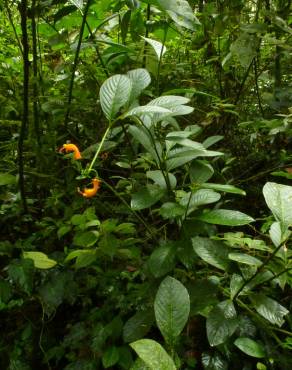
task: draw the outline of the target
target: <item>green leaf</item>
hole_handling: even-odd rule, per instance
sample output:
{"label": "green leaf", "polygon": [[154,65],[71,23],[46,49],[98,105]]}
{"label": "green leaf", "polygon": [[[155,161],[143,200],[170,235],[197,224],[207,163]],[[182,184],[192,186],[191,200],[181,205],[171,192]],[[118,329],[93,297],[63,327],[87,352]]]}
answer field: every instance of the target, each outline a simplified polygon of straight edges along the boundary
{"label": "green leaf", "polygon": [[155,53],[158,59],[159,60],[160,60],[167,50],[165,46],[161,43],[158,41],[142,36],[141,37],[150,45],[151,45],[154,50]]}
{"label": "green leaf", "polygon": [[187,322],[190,310],[190,300],[189,295],[185,287],[177,280],[168,276],[161,283],[155,298],[154,307],[156,322],[161,332],[167,343],[173,345],[176,339],[180,334]]}
{"label": "green leaf", "polygon": [[208,137],[205,141],[204,139],[203,145],[206,149],[218,142],[222,140],[224,137],[225,136],[215,135],[217,136],[212,136]]}
{"label": "green leaf", "polygon": [[119,239],[114,235],[110,233],[105,233],[102,237],[99,243],[99,245],[101,249],[104,254],[109,256],[109,257],[113,258],[115,254],[118,249],[120,242],[119,244]]}
{"label": "green leaf", "polygon": [[221,195],[212,190],[202,189],[201,189],[191,193],[186,193],[184,197],[180,199],[180,204],[188,209],[187,215],[193,211],[199,207],[199,206],[213,203],[218,201],[221,197]]}
{"label": "green leaf", "polygon": [[86,250],[82,249],[83,250],[77,250],[70,252],[66,258],[65,257],[65,262],[67,262],[73,260],[75,257],[76,259],[75,267],[77,268],[81,268],[86,267],[93,263],[96,259],[96,251],[91,249],[90,250]]}
{"label": "green leaf", "polygon": [[196,216],[196,219],[212,224],[224,225],[229,226],[240,226],[248,224],[255,221],[254,220],[253,218],[241,212],[237,211],[222,209],[218,209],[214,210],[208,211],[198,216]]}
{"label": "green leaf", "polygon": [[200,160],[195,160],[191,163],[189,171],[191,182],[196,182],[194,183],[200,184],[204,183],[210,179],[213,175],[214,171],[211,165],[208,163],[204,161]]}
{"label": "green leaf", "polygon": [[0,186],[9,185],[15,184],[16,182],[16,177],[8,173],[0,173]]}
{"label": "green leaf", "polygon": [[195,252],[206,262],[216,267],[225,271],[229,269],[230,263],[228,256],[230,250],[224,243],[217,241],[212,240],[208,238],[194,237],[192,240],[193,247]]}
{"label": "green leaf", "polygon": [[195,30],[195,26],[200,24],[199,20],[196,18],[192,9],[187,0],[179,0],[181,1],[173,0],[157,0],[158,5],[165,11],[167,12],[174,22],[180,26],[184,27],[191,30]]}
{"label": "green leaf", "polygon": [[114,75],[106,80],[102,85],[100,89],[100,101],[102,109],[106,117],[109,121],[113,120],[119,111],[121,107],[125,105],[128,101],[131,93],[132,85],[130,78],[126,76],[122,75]]}
{"label": "green leaf", "polygon": [[147,366],[145,362],[142,359],[138,358],[135,362],[133,366],[132,366],[130,370],[151,370],[151,368]]}
{"label": "green leaf", "polygon": [[[156,170],[154,171],[147,171],[146,173],[146,177],[151,179],[158,185],[162,188],[167,189],[167,185],[165,179],[161,170]],[[177,181],[175,176],[171,173],[167,173],[164,175],[168,176],[169,182],[172,190],[176,187]]]}
{"label": "green leaf", "polygon": [[49,258],[48,257],[47,255],[41,252],[27,251],[28,252],[23,252],[23,258],[28,259],[32,259],[36,268],[43,269],[49,269],[53,267],[57,264],[57,262]]}
{"label": "green leaf", "polygon": [[191,308],[191,315],[197,314],[209,307],[219,302],[218,301],[217,296],[219,287],[210,281],[208,280],[197,280],[192,282],[188,288],[190,294]]}
{"label": "green leaf", "polygon": [[208,340],[211,346],[216,346],[224,343],[235,331],[238,325],[237,316],[236,311],[233,304],[231,300],[228,300],[221,302],[216,306],[215,306],[208,316],[206,325],[207,329],[207,334]]}
{"label": "green leaf", "polygon": [[252,256],[242,253],[230,253],[228,256],[228,258],[232,260],[240,263],[249,265],[256,266],[258,267],[262,265],[262,261]]}
{"label": "green leaf", "polygon": [[131,125],[128,128],[129,133],[133,136],[133,138],[145,148],[147,152],[151,154],[152,158],[157,162],[155,163],[159,163],[159,159],[157,155],[161,156],[162,151],[161,144],[155,140],[155,144],[156,150],[154,149],[154,145],[153,141],[150,136],[149,132],[143,127],[139,127]]}
{"label": "green leaf", "polygon": [[116,364],[119,360],[119,352],[117,348],[118,347],[112,346],[108,348],[107,348],[105,352],[102,357],[102,363],[104,368],[108,368]]}
{"label": "green leaf", "polygon": [[19,285],[26,293],[30,293],[31,292],[33,287],[34,265],[33,261],[30,259],[23,259],[21,260],[16,260],[11,262],[8,267],[8,275],[11,280],[15,283]]}
{"label": "green leaf", "polygon": [[285,307],[281,305],[276,301],[262,294],[256,294],[252,296],[251,297],[252,302],[254,306],[254,307],[258,313],[271,323],[279,326],[280,327],[283,325],[284,321],[284,316],[288,314],[289,312]]}
{"label": "green leaf", "polygon": [[130,344],[130,345],[135,351],[138,355],[146,364],[150,370],[176,370],[176,366],[171,358],[163,348],[160,344],[153,340],[147,339],[142,339],[137,341]]}
{"label": "green leaf", "polygon": [[185,207],[173,202],[166,202],[161,206],[159,210],[159,214],[165,219],[175,218],[176,217],[183,216],[185,213]]}
{"label": "green leaf", "polygon": [[258,358],[264,358],[265,356],[265,352],[263,346],[259,343],[249,338],[245,337],[242,337],[237,339],[234,343],[241,351],[250,356]]}
{"label": "green leaf", "polygon": [[82,11],[83,7],[83,0],[69,0],[69,2],[75,5],[78,9]]}
{"label": "green leaf", "polygon": [[204,352],[202,355],[202,362],[204,366],[204,370],[228,370],[228,365],[221,354],[217,352],[208,353]]}
{"label": "green leaf", "polygon": [[259,45],[259,40],[257,36],[253,34],[249,34],[244,32],[242,32],[238,38],[232,44],[230,48],[231,53],[237,57],[240,63],[244,68],[248,68],[251,63],[253,59],[256,55],[257,49]]}
{"label": "green leaf", "polygon": [[271,226],[269,232],[270,237],[274,245],[277,247],[281,244],[282,240],[282,236],[281,223],[279,222],[274,222]]}
{"label": "green leaf", "polygon": [[150,106],[146,105],[144,106],[140,106],[136,107],[125,113],[126,114],[122,117],[139,116],[141,116],[146,114],[150,114],[157,113],[165,115],[169,115],[172,113],[171,110],[158,106]]}
{"label": "green leaf", "polygon": [[123,329],[123,340],[127,343],[135,341],[140,339],[144,337],[149,331],[151,327],[154,320],[154,315],[153,310],[149,310],[145,311],[139,311],[126,322]]}
{"label": "green leaf", "polygon": [[143,188],[139,191],[138,192],[133,194],[132,197],[131,203],[131,207],[133,210],[138,211],[150,207],[156,203],[162,198],[165,193],[165,190],[159,186],[155,185],[147,185],[147,186]]}
{"label": "green leaf", "polygon": [[211,189],[228,193],[230,193],[242,195],[246,195],[245,191],[234,186],[230,185],[210,183],[202,183],[201,185],[202,187],[207,189]]}
{"label": "green leaf", "polygon": [[96,231],[86,231],[84,232],[80,232],[76,234],[73,240],[74,245],[82,247],[90,247],[94,245],[97,241],[99,237],[99,233]]}
{"label": "green leaf", "polygon": [[160,277],[166,274],[171,271],[174,267],[175,257],[175,244],[171,242],[166,242],[165,244],[154,250],[154,251],[151,255],[148,261],[148,265],[151,272],[156,278]]}
{"label": "green leaf", "polygon": [[288,226],[292,226],[292,186],[278,184],[276,183],[269,182],[264,185],[263,192],[267,204],[277,221],[279,221]]}
{"label": "green leaf", "polygon": [[163,107],[169,109],[185,104],[186,104],[191,100],[185,97],[170,95],[167,96],[163,96],[156,98],[148,103],[147,105],[152,106],[158,106]]}
{"label": "green leaf", "polygon": [[132,87],[130,99],[130,103],[131,102],[138,97],[145,88],[149,86],[151,82],[151,78],[149,73],[146,69],[140,68],[127,72],[127,75],[130,79],[132,83]]}

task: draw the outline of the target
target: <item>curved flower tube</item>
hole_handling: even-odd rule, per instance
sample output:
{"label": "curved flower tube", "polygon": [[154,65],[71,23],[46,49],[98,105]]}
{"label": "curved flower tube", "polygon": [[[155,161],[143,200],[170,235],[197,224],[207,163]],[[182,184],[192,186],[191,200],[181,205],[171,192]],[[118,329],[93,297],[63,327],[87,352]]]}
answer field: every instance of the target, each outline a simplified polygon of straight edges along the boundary
{"label": "curved flower tube", "polygon": [[83,197],[87,198],[90,198],[96,195],[96,194],[100,188],[101,182],[101,180],[94,178],[93,180],[92,178],[92,183],[93,187],[91,188],[85,188],[82,192],[79,187],[78,190],[78,191]]}
{"label": "curved flower tube", "polygon": [[66,153],[73,152],[74,152],[74,159],[77,160],[81,159],[82,157],[80,153],[79,148],[74,144],[63,144],[63,145],[59,151],[60,152],[61,152],[65,151]]}

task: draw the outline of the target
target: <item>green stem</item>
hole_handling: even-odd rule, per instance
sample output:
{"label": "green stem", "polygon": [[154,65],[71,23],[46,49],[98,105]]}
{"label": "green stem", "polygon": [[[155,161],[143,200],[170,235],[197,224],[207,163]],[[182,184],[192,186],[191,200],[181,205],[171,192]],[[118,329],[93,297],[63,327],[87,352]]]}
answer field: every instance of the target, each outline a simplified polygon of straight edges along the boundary
{"label": "green stem", "polygon": [[274,257],[281,248],[283,245],[284,244],[280,244],[273,252],[262,264],[256,272],[248,279],[244,282],[238,291],[237,291],[232,300],[233,301],[237,298],[243,289],[259,274],[263,269]]}
{"label": "green stem", "polygon": [[112,126],[112,123],[109,123],[109,125],[103,136],[98,148],[90,165],[88,169],[88,172],[89,174],[92,169],[100,153],[106,138]]}
{"label": "green stem", "polygon": [[158,96],[159,94],[159,87],[160,77],[160,73],[162,58],[166,40],[167,35],[168,31],[168,26],[166,26],[164,30],[164,36],[162,45],[163,45],[161,49],[159,60],[157,72],[156,87],[156,92]]}

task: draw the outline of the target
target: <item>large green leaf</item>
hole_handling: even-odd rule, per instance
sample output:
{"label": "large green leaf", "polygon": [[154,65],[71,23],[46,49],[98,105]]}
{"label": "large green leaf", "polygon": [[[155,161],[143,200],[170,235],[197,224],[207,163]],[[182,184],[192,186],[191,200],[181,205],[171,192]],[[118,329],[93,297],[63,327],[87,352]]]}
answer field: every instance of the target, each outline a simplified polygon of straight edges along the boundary
{"label": "large green leaf", "polygon": [[170,95],[167,96],[163,96],[156,98],[148,103],[147,105],[155,106],[159,106],[170,109],[171,108],[181,105],[186,104],[191,100],[185,97]]}
{"label": "large green leaf", "polygon": [[124,341],[128,343],[131,342],[138,340],[142,338],[147,334],[151,327],[154,320],[154,315],[153,310],[149,310],[147,311],[139,311],[126,322],[123,329],[123,337]]}
{"label": "large green leaf", "polygon": [[130,97],[132,86],[130,78],[124,75],[114,75],[106,80],[103,84],[100,89],[100,101],[102,109],[106,117],[109,121],[113,120],[119,111],[121,107],[127,103]]}
{"label": "large green leaf", "polygon": [[187,214],[191,213],[192,212],[200,206],[213,203],[218,201],[219,199],[220,201],[221,196],[220,194],[212,190],[204,189],[200,189],[195,192],[191,192],[187,193],[186,194],[180,201],[181,205],[187,208]]}
{"label": "large green leaf", "polygon": [[188,290],[190,295],[191,307],[191,315],[197,314],[209,307],[219,302],[218,301],[217,296],[219,287],[211,281],[200,279],[202,280],[197,280],[193,282],[188,286]]}
{"label": "large green leaf", "polygon": [[200,185],[202,186],[202,187],[207,189],[211,189],[228,193],[230,193],[242,195],[246,195],[245,191],[234,186],[226,184],[205,183],[204,183]]}
{"label": "large green leaf", "polygon": [[212,224],[224,225],[229,226],[239,226],[248,224],[254,221],[255,220],[251,217],[241,212],[237,211],[230,210],[224,209],[216,209],[214,210],[208,211],[196,217],[198,219],[205,222]]}
{"label": "large green leaf", "polygon": [[189,169],[190,177],[191,181],[197,183],[201,184],[204,183],[210,179],[214,173],[214,170],[210,164],[204,161],[200,160],[194,160],[191,164]]}
{"label": "large green leaf", "polygon": [[7,185],[15,184],[16,182],[16,178],[15,176],[8,173],[0,173],[0,186]]}
{"label": "large green leaf", "polygon": [[145,88],[149,86],[151,82],[151,78],[149,73],[146,69],[140,68],[136,69],[135,69],[128,72],[127,75],[130,79],[132,83],[132,88],[130,98],[130,102],[131,102],[138,97]]}
{"label": "large green leaf", "polygon": [[94,245],[97,241],[99,237],[99,233],[96,231],[86,231],[84,232],[80,232],[76,234],[73,240],[74,245],[82,247],[90,247]]}
{"label": "large green leaf", "polygon": [[165,244],[161,246],[154,250],[149,259],[148,265],[151,272],[156,278],[162,276],[166,274],[174,268],[175,256],[175,246],[173,242],[166,242]]}
{"label": "large green leaf", "polygon": [[[161,170],[156,170],[154,171],[147,171],[146,173],[146,177],[151,179],[158,185],[163,188],[167,189],[167,185],[165,179]],[[168,176],[169,184],[170,182],[171,189],[174,189],[176,187],[177,181],[175,176],[171,173],[166,173],[166,176]]]}
{"label": "large green leaf", "polygon": [[273,324],[277,324],[280,328],[283,325],[284,321],[284,316],[288,314],[289,312],[285,307],[281,305],[276,301],[262,294],[256,294],[250,297],[254,306],[257,312],[267,320]]}
{"label": "large green leaf", "polygon": [[258,358],[262,358],[265,357],[265,353],[264,348],[261,344],[249,338],[245,337],[242,337],[237,339],[234,343],[241,351],[250,356]]}
{"label": "large green leaf", "polygon": [[229,268],[230,262],[228,256],[230,249],[223,243],[219,241],[215,241],[208,238],[197,237],[192,238],[192,242],[194,250],[203,260],[211,265],[216,267],[225,271]]}
{"label": "large green leaf", "polygon": [[165,46],[161,43],[160,42],[153,39],[142,36],[141,37],[150,45],[151,45],[158,59],[159,60],[160,60],[167,50]]}
{"label": "large green leaf", "polygon": [[43,269],[49,269],[55,266],[57,263],[56,261],[49,258],[45,253],[32,251],[25,251],[27,252],[23,252],[23,258],[25,258],[32,259],[36,268]]}
{"label": "large green leaf", "polygon": [[111,367],[116,364],[119,360],[119,352],[116,346],[111,346],[107,348],[102,357],[102,362],[103,366],[105,369]]}
{"label": "large green leaf", "polygon": [[183,329],[188,319],[190,308],[190,300],[189,295],[185,287],[177,280],[168,276],[161,283],[155,298],[154,307],[156,321],[159,328],[166,341],[167,342],[172,345]]}
{"label": "large green leaf", "polygon": [[150,184],[148,185],[132,195],[131,204],[131,208],[136,211],[151,207],[153,205],[159,201],[165,194],[165,189],[164,189],[157,185],[152,185]]}
{"label": "large green leaf", "polygon": [[160,143],[157,141],[155,141],[155,147],[154,149],[154,144],[148,131],[144,127],[140,126],[139,127],[132,125],[131,124],[128,128],[129,133],[133,136],[133,138],[145,148],[147,152],[149,152],[154,159],[155,159],[156,163],[160,163],[159,162],[158,154],[160,158],[162,153],[162,148]]}
{"label": "large green leaf", "polygon": [[167,12],[174,22],[180,26],[184,27],[191,30],[195,30],[195,25],[200,24],[187,0],[156,0],[158,4],[163,10]]}
{"label": "large green leaf", "polygon": [[137,341],[130,344],[130,345],[135,351],[138,355],[146,364],[150,370],[176,370],[176,366],[171,358],[163,348],[160,344],[153,340],[149,339],[142,339]]}
{"label": "large green leaf", "polygon": [[276,219],[284,224],[288,226],[292,226],[292,186],[285,185],[269,182],[264,185],[263,192],[267,204]]}
{"label": "large green leaf", "polygon": [[137,359],[134,363],[130,370],[150,370],[152,369],[148,366],[147,365],[141,358],[137,358]]}
{"label": "large green leaf", "polygon": [[136,116],[140,116],[148,114],[153,114],[153,113],[157,114],[170,115],[171,115],[172,111],[163,107],[157,106],[150,106],[146,105],[144,106],[140,106],[136,107],[125,113],[124,117]]}
{"label": "large green leaf", "polygon": [[236,261],[240,263],[258,267],[261,266],[262,262],[262,261],[257,258],[254,257],[247,254],[241,253],[229,253],[228,258],[234,261]]}
{"label": "large green leaf", "polygon": [[231,300],[226,300],[222,302],[215,306],[208,316],[206,325],[207,329],[207,334],[208,340],[211,346],[216,346],[221,344],[225,342],[235,331],[238,325],[237,315],[233,304]]}
{"label": "large green leaf", "polygon": [[238,38],[232,44],[230,48],[231,53],[236,56],[241,64],[244,68],[248,68],[251,63],[253,59],[256,55],[257,49],[259,45],[259,40],[257,36],[243,32],[242,32]]}
{"label": "large green leaf", "polygon": [[221,354],[218,352],[213,352],[209,353],[205,352],[202,355],[202,363],[204,366],[204,370],[227,370],[228,368],[228,364]]}

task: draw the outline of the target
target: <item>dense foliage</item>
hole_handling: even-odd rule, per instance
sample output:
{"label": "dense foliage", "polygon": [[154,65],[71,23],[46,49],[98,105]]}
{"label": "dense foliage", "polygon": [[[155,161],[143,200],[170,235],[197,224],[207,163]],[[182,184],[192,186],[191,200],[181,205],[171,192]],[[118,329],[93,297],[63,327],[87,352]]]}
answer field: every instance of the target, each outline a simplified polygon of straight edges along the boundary
{"label": "dense foliage", "polygon": [[292,162],[291,7],[290,0],[87,0],[0,0],[0,145],[2,161],[0,167],[1,227],[0,250],[0,313],[1,319],[0,368],[12,370],[47,369],[215,370],[292,369],[292,332],[291,299],[292,275],[291,235],[292,217]]}

